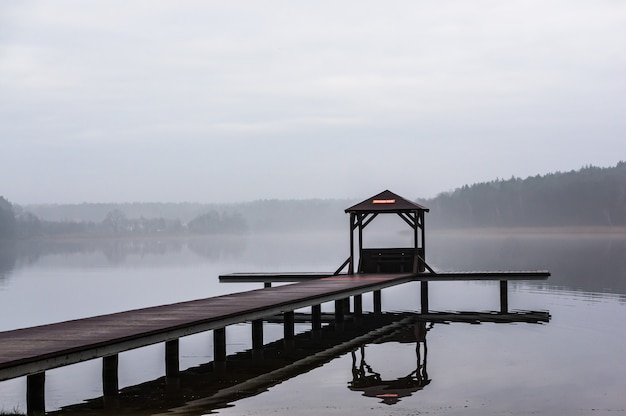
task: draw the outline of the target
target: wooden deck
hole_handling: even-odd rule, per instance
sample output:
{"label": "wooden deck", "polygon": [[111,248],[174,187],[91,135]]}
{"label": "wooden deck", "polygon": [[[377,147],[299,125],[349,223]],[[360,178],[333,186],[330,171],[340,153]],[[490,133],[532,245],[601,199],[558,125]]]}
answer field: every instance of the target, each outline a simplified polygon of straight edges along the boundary
{"label": "wooden deck", "polygon": [[[551,275],[549,271],[540,270],[536,271],[477,271],[465,272],[461,271],[451,272],[422,272],[409,274],[409,281],[420,281],[421,313],[426,314],[429,310],[429,282],[470,281],[499,281],[500,289],[500,313],[508,312],[508,281],[545,280]],[[303,282],[322,278],[330,275],[334,279],[341,279],[348,276],[344,274],[333,275],[328,273],[236,273],[219,276],[221,282],[263,282],[266,288],[270,288],[273,282]],[[363,278],[380,276],[376,273],[358,275]],[[375,307],[380,308],[380,298],[375,298]]]}
{"label": "wooden deck", "polygon": [[118,313],[4,332],[0,332],[0,381],[44,371],[48,369],[115,354],[131,349],[177,339],[183,336],[262,318],[360,294],[412,281],[412,274],[393,274],[389,275],[355,275],[311,280],[300,283],[250,291],[209,298]]}

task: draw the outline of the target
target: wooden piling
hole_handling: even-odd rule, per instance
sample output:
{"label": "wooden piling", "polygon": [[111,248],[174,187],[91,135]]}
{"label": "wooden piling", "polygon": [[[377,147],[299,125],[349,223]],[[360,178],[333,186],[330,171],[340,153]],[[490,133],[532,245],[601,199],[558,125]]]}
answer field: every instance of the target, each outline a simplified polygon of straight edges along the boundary
{"label": "wooden piling", "polygon": [[284,312],[284,339],[286,340],[290,340],[294,338],[295,332],[295,315],[294,311],[287,311],[289,312]]}
{"label": "wooden piling", "polygon": [[179,338],[174,340],[166,341],[165,346],[165,370],[166,378],[178,378],[180,373],[179,358]]}
{"label": "wooden piling", "polygon": [[102,362],[102,372],[103,392],[103,396],[115,396],[119,393],[118,370],[119,355],[115,354],[114,355],[104,356]]}
{"label": "wooden piling", "polygon": [[223,328],[218,328],[213,330],[214,346],[214,362],[219,363],[226,363],[226,327]]}
{"label": "wooden piling", "polygon": [[283,322],[284,336],[283,340],[285,348],[288,350],[295,348],[295,312],[293,311],[283,312]]}
{"label": "wooden piling", "polygon": [[41,415],[45,414],[45,372],[38,373],[27,376],[27,416]]}
{"label": "wooden piling", "polygon": [[378,314],[382,313],[382,295],[380,290],[375,290],[374,292],[373,290],[373,295],[374,313]]}
{"label": "wooden piling", "polygon": [[421,306],[421,313],[428,313],[429,307],[428,281],[421,281],[420,284]]}
{"label": "wooden piling", "polygon": [[506,280],[501,280],[500,283],[500,309],[501,313],[507,313],[508,311],[508,281]]}
{"label": "wooden piling", "polygon": [[339,300],[335,300],[334,305],[335,303],[335,323],[339,324],[340,323],[344,322],[344,311],[345,303],[343,299],[337,299]]}
{"label": "wooden piling", "polygon": [[252,328],[251,327],[252,335],[252,350],[261,350],[264,344],[263,341],[263,319],[256,319],[258,320],[253,320],[251,324]]}
{"label": "wooden piling", "polygon": [[360,295],[356,295],[353,297],[354,311],[355,316],[361,316],[363,311],[362,304],[362,295],[358,294]]}
{"label": "wooden piling", "polygon": [[321,330],[322,326],[321,313],[321,306],[322,305],[318,304],[316,305],[312,305],[311,307],[312,321],[312,330],[317,331],[317,330]]}
{"label": "wooden piling", "polygon": [[350,314],[351,306],[350,298],[348,297],[347,296],[344,300],[344,315],[346,314]]}

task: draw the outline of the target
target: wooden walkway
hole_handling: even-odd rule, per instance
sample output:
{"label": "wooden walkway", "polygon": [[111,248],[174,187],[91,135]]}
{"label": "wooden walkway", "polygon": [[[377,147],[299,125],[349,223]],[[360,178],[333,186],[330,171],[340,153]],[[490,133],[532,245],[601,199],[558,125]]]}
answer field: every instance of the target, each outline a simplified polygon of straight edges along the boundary
{"label": "wooden walkway", "polygon": [[[409,281],[420,281],[421,313],[426,314],[429,310],[429,282],[464,281],[499,281],[500,301],[500,313],[508,313],[508,282],[523,280],[545,280],[550,276],[550,272],[543,270],[536,271],[477,271],[465,272],[461,271],[455,272],[423,272],[411,274]],[[221,282],[263,282],[265,287],[269,288],[273,282],[303,282],[322,278],[332,274],[316,273],[236,273],[232,274],[219,276]],[[375,309],[380,310],[380,297],[375,297]],[[379,275],[374,273],[359,275],[364,278]],[[348,275],[333,275],[333,278],[341,278]]]}
{"label": "wooden walkway", "polygon": [[[45,413],[45,371],[51,369],[97,358],[103,357],[103,393],[105,397],[118,394],[118,353],[158,343],[165,342],[165,372],[167,377],[179,377],[179,338],[213,329],[214,345],[214,363],[226,363],[226,326],[252,321],[252,340],[253,350],[263,347],[263,320],[283,313],[284,340],[294,339],[294,310],[311,306],[312,329],[321,329],[321,303],[335,301],[335,322],[341,322],[350,305],[348,297],[354,297],[354,314],[362,314],[362,293],[374,292],[374,313],[381,313],[381,289],[414,281],[420,281],[421,312],[428,313],[428,281],[500,280],[501,315],[508,312],[507,284],[509,280],[546,279],[550,274],[546,272],[481,272],[475,273],[434,273],[358,274],[323,277],[319,274],[261,275],[238,275],[220,276],[220,281],[265,281],[266,288],[215,297],[147,308],[9,331],[0,332],[0,381],[27,376],[27,409],[29,415]],[[298,283],[269,287],[275,281],[298,281]]]}
{"label": "wooden walkway", "polygon": [[233,324],[250,321],[301,308],[381,289],[411,281],[412,274],[392,274],[390,275],[362,276],[357,275],[311,280],[304,282],[186,302],[129,311],[4,332],[0,332],[0,381],[44,371],[53,368],[114,354],[131,349],[176,339],[187,335],[225,327]]}

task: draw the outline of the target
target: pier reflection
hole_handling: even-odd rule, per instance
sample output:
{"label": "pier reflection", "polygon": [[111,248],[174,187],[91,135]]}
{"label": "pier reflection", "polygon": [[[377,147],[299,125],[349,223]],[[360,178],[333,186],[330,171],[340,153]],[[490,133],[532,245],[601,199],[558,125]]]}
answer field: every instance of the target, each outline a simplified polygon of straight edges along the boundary
{"label": "pier reflection", "polygon": [[[432,329],[434,324],[417,318],[412,327],[409,325],[379,339],[374,343],[382,343],[386,342],[415,343],[416,364],[415,369],[405,376],[393,379],[384,379],[382,374],[373,369],[366,361],[366,349],[364,345],[351,352],[352,360],[352,370],[353,378],[349,385],[349,390],[362,392],[363,396],[381,399],[381,403],[392,405],[398,403],[402,398],[407,397],[427,386],[431,382],[427,370],[427,355],[428,351],[426,337],[427,332]],[[357,352],[361,356],[357,363]]]}
{"label": "pier reflection", "polygon": [[[392,405],[422,389],[430,383],[431,379],[427,371],[427,334],[437,322],[447,323],[452,322],[523,322],[534,323],[549,322],[550,316],[547,312],[477,313],[431,313],[426,314],[406,313],[367,314],[357,318],[349,319],[336,329],[331,319],[321,330],[304,332],[296,335],[290,343],[280,340],[264,345],[262,352],[250,350],[227,356],[226,368],[219,369],[211,362],[181,371],[176,379],[164,377],[122,389],[115,399],[100,397],[47,413],[51,415],[100,414],[125,413],[136,415],[171,414],[198,415],[231,406],[238,400],[263,393],[273,386],[322,366],[338,357],[347,354],[352,356],[352,374],[346,368],[346,382],[349,389],[380,400],[384,403]],[[407,373],[395,378],[385,377],[385,368],[374,368],[367,363],[366,356],[367,346],[389,342],[415,343],[415,361],[406,362]],[[310,317],[298,314],[296,321],[307,321]]]}
{"label": "pier reflection", "polygon": [[16,249],[16,243],[9,241],[0,241],[0,285],[4,284],[4,281],[10,274],[14,268],[16,263],[17,258]]}

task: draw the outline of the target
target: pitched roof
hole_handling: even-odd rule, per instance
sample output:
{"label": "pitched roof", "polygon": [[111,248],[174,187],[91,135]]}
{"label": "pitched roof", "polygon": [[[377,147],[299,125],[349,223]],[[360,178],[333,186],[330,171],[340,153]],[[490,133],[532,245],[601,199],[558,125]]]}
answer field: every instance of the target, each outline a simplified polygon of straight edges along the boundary
{"label": "pitched roof", "polygon": [[429,209],[406,199],[388,190],[386,190],[380,193],[344,210],[346,213],[353,212],[389,212],[394,213],[398,212],[419,211],[424,211],[428,213]]}

